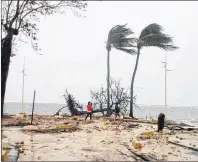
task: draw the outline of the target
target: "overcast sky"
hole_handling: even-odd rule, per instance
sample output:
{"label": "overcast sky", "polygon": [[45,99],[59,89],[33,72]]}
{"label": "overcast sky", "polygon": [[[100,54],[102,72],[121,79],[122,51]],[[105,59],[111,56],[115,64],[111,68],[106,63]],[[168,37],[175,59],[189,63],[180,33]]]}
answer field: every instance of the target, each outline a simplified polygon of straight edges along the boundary
{"label": "overcast sky", "polygon": [[[6,101],[21,101],[22,87],[22,71],[24,55],[26,58],[26,71],[27,75],[25,78],[25,95],[24,100],[32,102],[33,94],[33,90],[36,89],[36,102],[43,102],[64,103],[63,95],[66,88],[82,103],[90,100],[90,89],[97,89],[102,85],[106,86],[106,59],[107,54],[105,46],[109,30],[115,25],[128,23],[128,26],[135,32],[134,36],[138,36],[143,28],[151,23],[157,23],[163,26],[166,33],[174,37],[175,45],[180,46],[179,50],[172,52],[167,52],[168,58],[168,69],[172,70],[168,75],[168,100],[167,98],[168,105],[198,105],[198,43],[197,39],[198,33],[198,9],[197,11],[198,2],[187,2],[189,1],[175,2],[168,1],[164,2],[145,2],[141,1],[137,2],[132,1],[118,2],[114,1],[110,2],[93,2],[88,2],[87,10],[84,14],[87,18],[80,18],[75,16],[69,11],[64,15],[57,14],[49,17],[42,17],[39,26],[40,30],[38,34],[40,47],[42,50],[43,55],[36,54],[28,44],[20,44],[16,57],[12,58],[7,84]],[[137,103],[149,105],[164,105],[164,72],[163,63],[165,56],[165,52],[156,48],[144,48],[140,56],[139,65],[135,81],[136,88],[134,90],[137,95]],[[128,55],[120,51],[112,50],[110,57],[111,77],[121,79],[124,87],[129,88],[136,57]]]}

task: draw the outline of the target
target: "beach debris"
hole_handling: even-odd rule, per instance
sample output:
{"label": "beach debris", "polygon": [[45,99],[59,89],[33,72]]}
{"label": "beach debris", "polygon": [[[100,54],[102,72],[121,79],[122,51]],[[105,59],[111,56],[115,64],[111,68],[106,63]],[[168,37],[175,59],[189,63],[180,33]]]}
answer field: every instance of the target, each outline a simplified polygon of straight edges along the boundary
{"label": "beach debris", "polygon": [[132,142],[132,146],[136,149],[141,149],[142,147],[142,145],[140,141],[136,139],[135,138]]}
{"label": "beach debris", "polygon": [[43,146],[42,146],[38,149],[44,148],[49,146],[45,145]]}
{"label": "beach debris", "polygon": [[178,136],[175,137],[178,138],[180,140],[186,139]]}
{"label": "beach debris", "polygon": [[83,151],[89,151],[87,152],[93,151],[89,148],[82,148]]}
{"label": "beach debris", "polygon": [[154,157],[148,156],[146,154],[140,153],[140,154],[135,151],[132,149],[127,145],[125,145],[128,150],[134,155],[137,157],[138,157],[145,161],[154,161],[159,159],[155,159]]}
{"label": "beach debris", "polygon": [[100,117],[100,120],[101,122],[105,122],[105,120],[103,116],[101,119]]}
{"label": "beach debris", "polygon": [[52,128],[48,127],[49,128],[43,127],[45,128],[41,127],[40,127],[32,129],[21,129],[22,132],[27,133],[25,132],[40,133],[52,133],[67,132],[71,132],[79,130],[81,130],[80,128],[74,125],[69,124],[67,125],[61,124],[55,127],[53,126]]}
{"label": "beach debris", "polygon": [[152,118],[151,123],[156,124],[158,123],[158,121],[154,119],[153,120]]}
{"label": "beach debris", "polygon": [[101,116],[97,114],[95,114],[94,117],[95,119],[99,119]]}
{"label": "beach debris", "polygon": [[139,137],[141,140],[150,139],[159,139],[159,137],[156,133],[149,131],[147,132],[143,132],[143,133],[139,135]]}
{"label": "beach debris", "polygon": [[148,153],[148,155],[146,155],[152,159],[157,160],[157,155],[153,153]]}
{"label": "beach debris", "polygon": [[74,120],[78,120],[79,118],[79,116],[72,116],[71,118]]}
{"label": "beach debris", "polygon": [[108,144],[112,144],[113,142],[114,141],[109,141]]}
{"label": "beach debris", "polygon": [[101,143],[104,143],[106,141],[102,140]]}
{"label": "beach debris", "polygon": [[98,126],[95,126],[92,128],[98,131],[102,131],[101,130]]}
{"label": "beach debris", "polygon": [[104,124],[105,125],[109,125],[111,123],[109,121],[105,121]]}
{"label": "beach debris", "polygon": [[63,129],[70,129],[74,126],[67,124],[69,125],[62,125],[64,124],[60,125],[56,128]]}
{"label": "beach debris", "polygon": [[178,141],[178,143],[175,141],[176,142],[172,141],[168,141],[168,143],[172,144],[183,147],[189,149],[194,150],[192,151],[197,151],[198,153],[198,148],[196,148],[188,146],[181,144],[180,145]]}
{"label": "beach debris", "polygon": [[92,133],[92,131],[90,130],[85,131],[88,133]]}
{"label": "beach debris", "polygon": [[175,125],[173,126],[168,126],[170,127],[167,126],[168,129],[173,130],[177,130],[182,132],[185,131],[194,131],[198,130],[198,127],[188,126]]}
{"label": "beach debris", "polygon": [[20,141],[22,142],[19,144],[23,145],[24,143],[24,141]]}
{"label": "beach debris", "polygon": [[85,124],[89,124],[94,123],[94,120],[87,120],[86,119]]}
{"label": "beach debris", "polygon": [[168,155],[163,154],[162,157],[163,159],[167,159]]}
{"label": "beach debris", "polygon": [[154,132],[143,132],[142,135],[144,135],[146,137],[152,137],[154,134]]}
{"label": "beach debris", "polygon": [[129,128],[135,128],[139,126],[139,124],[135,123],[130,123],[126,126]]}
{"label": "beach debris", "polygon": [[138,157],[132,154],[133,155],[128,155],[120,150],[117,150],[117,152],[118,152],[122,155],[127,156],[125,157],[130,157],[134,158],[134,160],[138,161],[140,159]]}

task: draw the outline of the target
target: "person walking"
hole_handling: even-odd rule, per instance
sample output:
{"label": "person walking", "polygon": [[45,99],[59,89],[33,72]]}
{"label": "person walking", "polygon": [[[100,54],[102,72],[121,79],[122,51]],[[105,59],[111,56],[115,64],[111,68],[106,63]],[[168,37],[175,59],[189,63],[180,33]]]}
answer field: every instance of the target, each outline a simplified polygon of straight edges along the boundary
{"label": "person walking", "polygon": [[90,115],[90,120],[92,120],[92,110],[93,112],[92,103],[90,102],[88,102],[87,109],[87,115],[85,119],[86,122],[86,120]]}

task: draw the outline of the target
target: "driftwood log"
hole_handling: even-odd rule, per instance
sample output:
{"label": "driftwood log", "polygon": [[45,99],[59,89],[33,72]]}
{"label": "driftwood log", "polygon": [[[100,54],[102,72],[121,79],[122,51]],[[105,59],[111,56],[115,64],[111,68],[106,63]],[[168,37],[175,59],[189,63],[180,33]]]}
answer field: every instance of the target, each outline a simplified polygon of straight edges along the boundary
{"label": "driftwood log", "polygon": [[126,147],[131,153],[145,161],[153,161],[157,160],[151,157],[149,157],[143,154],[139,154],[131,149],[129,146],[125,145]]}
{"label": "driftwood log", "polygon": [[[187,126],[175,125],[176,126],[168,127],[167,126],[168,129],[173,130],[185,130],[189,131],[198,130],[198,127],[191,126]],[[182,123],[182,125],[183,125],[183,124]]]}
{"label": "driftwood log", "polygon": [[116,151],[118,152],[122,155],[129,157],[131,157],[135,160],[138,161],[139,160],[138,157],[133,154],[130,155],[130,156],[126,154],[119,150]]}
{"label": "driftwood log", "polygon": [[183,147],[189,149],[194,150],[192,151],[197,151],[198,153],[198,149],[193,147],[188,146],[177,143],[172,141],[168,141],[168,143],[172,144]]}

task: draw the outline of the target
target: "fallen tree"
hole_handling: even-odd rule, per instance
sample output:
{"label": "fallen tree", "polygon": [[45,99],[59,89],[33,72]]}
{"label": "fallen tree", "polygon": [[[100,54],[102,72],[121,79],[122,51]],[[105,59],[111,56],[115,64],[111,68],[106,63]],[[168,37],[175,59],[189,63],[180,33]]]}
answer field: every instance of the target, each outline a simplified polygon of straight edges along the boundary
{"label": "fallen tree", "polygon": [[[63,95],[65,99],[65,101],[67,105],[59,109],[54,115],[60,115],[60,112],[65,108],[67,108],[69,111],[71,116],[76,116],[83,115],[87,114],[87,111],[83,111],[83,106],[78,102],[76,100],[73,96],[72,94],[68,93],[67,88],[64,95]],[[105,112],[107,111],[107,108],[103,108],[105,109],[94,109],[92,113]],[[114,111],[113,109],[112,111]]]}
{"label": "fallen tree", "polygon": [[[107,112],[107,94],[105,88],[101,87],[100,89],[95,91],[91,90],[90,92],[93,104],[94,111],[93,109],[92,113],[97,113],[101,112],[103,115],[104,116],[108,117],[112,115],[114,111],[114,107],[116,103],[118,103],[121,111],[121,113],[124,117],[125,116],[127,112],[127,108],[129,104],[130,100],[129,101],[130,98],[129,91],[125,89],[125,88],[121,86],[120,80],[116,81],[116,80],[111,79],[110,84],[110,93],[111,91],[110,100],[110,112],[106,113],[105,115],[105,112]],[[60,111],[65,108],[68,108],[69,111],[71,116],[76,116],[83,115],[87,114],[87,111],[83,111],[83,105],[82,105],[78,102],[76,100],[72,94],[68,93],[67,88],[63,96],[64,96],[67,106],[60,108],[55,115],[59,115]],[[135,104],[133,105],[137,108],[140,108]],[[133,98],[136,99],[136,96]]]}
{"label": "fallen tree", "polygon": [[[123,87],[122,88],[121,81],[119,80],[115,80],[111,78],[110,81],[109,86],[110,84],[110,112],[107,114],[105,116],[111,116],[114,111],[113,108],[114,107],[116,103],[118,103],[121,111],[121,113],[124,117],[127,113],[127,108],[129,104],[130,100],[130,97],[129,90],[128,90]],[[94,104],[94,108],[98,110],[102,110],[99,112],[102,112],[104,116],[104,114],[104,111],[107,111],[107,93],[105,88],[103,87],[102,87],[98,90],[94,90],[96,91],[91,90],[90,92],[93,104]],[[137,108],[140,108],[135,104],[133,105]],[[136,100],[136,96],[135,95],[134,100]]]}

